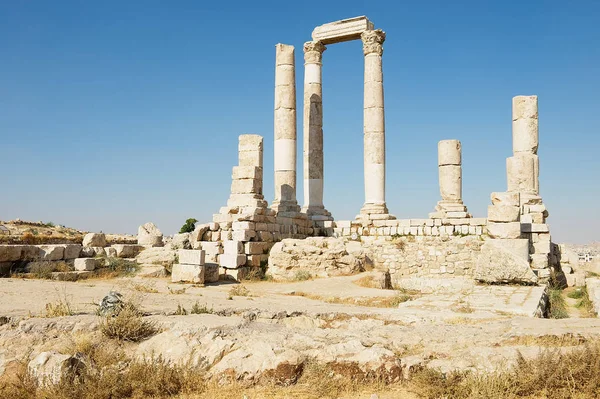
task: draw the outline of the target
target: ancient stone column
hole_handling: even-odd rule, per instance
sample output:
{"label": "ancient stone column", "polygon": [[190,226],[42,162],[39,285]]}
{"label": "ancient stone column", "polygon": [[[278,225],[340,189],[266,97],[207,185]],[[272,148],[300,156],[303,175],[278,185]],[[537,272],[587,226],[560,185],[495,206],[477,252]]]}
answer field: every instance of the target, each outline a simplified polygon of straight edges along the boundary
{"label": "ancient stone column", "polygon": [[304,205],[303,210],[312,220],[330,220],[330,214],[325,209],[323,203],[323,121],[322,98],[322,54],[326,48],[319,40],[304,43],[305,70],[304,91],[303,139],[304,171]]}
{"label": "ancient stone column", "polygon": [[438,203],[436,207],[436,212],[430,214],[430,218],[461,218],[470,217],[462,200],[462,156],[461,151],[462,149],[460,140],[443,140],[438,143],[438,163],[440,194],[442,199]]}
{"label": "ancient stone column", "polygon": [[538,117],[538,100],[537,96],[515,96],[512,102],[512,125],[513,147],[513,157],[507,158],[507,172],[508,190],[537,195],[539,195],[539,159],[537,155],[539,142]]}
{"label": "ancient stone column", "polygon": [[438,143],[438,159],[439,177],[440,193],[443,201],[458,203],[462,203],[462,178],[461,155],[461,144],[459,140],[443,140]]}
{"label": "ancient stone column", "polygon": [[[363,216],[374,214],[383,215],[389,213],[385,201],[385,132],[383,78],[382,63],[383,45],[386,35],[382,30],[368,30],[361,34],[363,45],[365,67],[364,74],[364,168],[365,190],[365,203],[360,211]],[[379,215],[378,219],[384,218]]]}
{"label": "ancient stone column", "polygon": [[276,50],[275,91],[274,120],[274,175],[275,195],[272,208],[278,212],[299,212],[300,208],[297,203],[296,190],[296,150],[297,142],[296,119],[296,96],[295,73],[294,46],[277,43]]}

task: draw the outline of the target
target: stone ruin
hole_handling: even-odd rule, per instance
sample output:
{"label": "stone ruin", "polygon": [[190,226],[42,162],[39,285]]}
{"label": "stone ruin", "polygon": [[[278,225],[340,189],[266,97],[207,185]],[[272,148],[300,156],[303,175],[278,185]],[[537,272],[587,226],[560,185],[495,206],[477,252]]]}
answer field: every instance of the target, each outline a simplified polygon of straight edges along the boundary
{"label": "stone ruin", "polygon": [[[297,132],[295,50],[292,45],[280,44],[275,45],[274,148],[274,200],[270,205],[263,196],[263,136],[246,134],[239,136],[238,164],[233,167],[230,197],[210,223],[198,224],[191,234],[175,235],[165,253],[163,246],[168,240],[152,222],[139,227],[137,244],[108,245],[102,235],[88,235],[82,245],[0,247],[0,270],[11,270],[16,263],[27,268],[31,262],[65,260],[74,262],[77,270],[88,271],[96,268],[94,257],[107,256],[136,259],[139,264],[172,264],[172,281],[213,282],[222,279],[242,280],[250,273],[269,273],[278,279],[291,279],[299,272],[322,277],[349,274],[372,268],[384,272],[397,287],[419,278],[470,278],[489,283],[511,282],[533,284],[548,281],[553,268],[559,271],[561,252],[552,242],[547,221],[548,213],[539,192],[539,165],[538,96],[515,96],[512,103],[512,130],[513,154],[506,161],[507,191],[492,193],[487,218],[472,217],[462,199],[462,146],[459,140],[441,140],[438,145],[438,162],[440,199],[427,218],[398,219],[389,212],[385,197],[385,129],[382,60],[385,34],[364,16],[315,27],[310,42],[304,43],[303,170],[303,206],[297,200]],[[354,220],[336,220],[323,203],[324,171],[322,77],[323,55],[326,47],[341,42],[360,39],[363,43],[364,69],[364,204]],[[181,249],[178,258],[172,248]],[[149,273],[161,272],[150,268]]]}
{"label": "stone ruin", "polygon": [[[230,198],[210,223],[199,225],[192,235],[192,249],[203,251],[205,263],[196,262],[199,275],[201,266],[220,270],[220,275],[239,280],[255,268],[267,268],[279,278],[289,277],[292,271],[306,269],[314,275],[327,276],[363,270],[366,264],[390,273],[395,284],[412,277],[444,277],[465,276],[488,282],[517,282],[534,283],[548,280],[552,266],[557,267],[560,255],[551,240],[547,219],[548,212],[539,194],[538,119],[538,96],[518,96],[513,98],[513,155],[507,159],[507,191],[492,193],[487,218],[473,218],[462,201],[462,148],[459,140],[442,140],[438,145],[439,188],[441,198],[428,218],[398,219],[389,212],[385,197],[385,131],[382,56],[386,34],[363,16],[315,27],[311,41],[304,43],[303,172],[304,205],[300,206],[297,199],[297,126],[294,46],[277,43],[275,51],[274,158],[274,202],[269,206],[263,195],[263,137],[256,135],[240,135],[238,148],[239,162],[233,169]],[[336,221],[323,202],[324,172],[322,78],[323,53],[330,44],[360,39],[363,43],[364,63],[364,204],[354,220]]]}

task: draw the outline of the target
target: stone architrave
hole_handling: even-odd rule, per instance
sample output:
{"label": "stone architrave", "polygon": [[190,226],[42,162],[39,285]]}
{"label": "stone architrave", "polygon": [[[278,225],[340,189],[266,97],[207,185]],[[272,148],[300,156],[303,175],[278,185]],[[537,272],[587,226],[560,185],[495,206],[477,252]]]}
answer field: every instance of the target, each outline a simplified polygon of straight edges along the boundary
{"label": "stone architrave", "polygon": [[378,30],[366,30],[360,35],[363,43],[364,63],[364,156],[365,202],[360,213],[368,218],[370,214],[389,214],[385,199],[385,127],[384,104],[383,77],[382,62],[383,46],[386,36],[384,31]]}
{"label": "stone architrave", "polygon": [[272,207],[276,212],[299,212],[300,208],[297,202],[296,191],[296,183],[297,179],[296,166],[297,131],[296,126],[296,93],[294,47],[290,45],[276,44],[275,92],[274,129],[274,177],[275,195]]}
{"label": "stone architrave", "polygon": [[304,205],[302,210],[313,220],[332,220],[331,215],[325,208],[323,204],[324,173],[323,162],[323,119],[322,96],[322,55],[326,48],[320,41],[305,42],[303,49],[305,62],[303,132],[304,140],[303,152],[304,158]]}

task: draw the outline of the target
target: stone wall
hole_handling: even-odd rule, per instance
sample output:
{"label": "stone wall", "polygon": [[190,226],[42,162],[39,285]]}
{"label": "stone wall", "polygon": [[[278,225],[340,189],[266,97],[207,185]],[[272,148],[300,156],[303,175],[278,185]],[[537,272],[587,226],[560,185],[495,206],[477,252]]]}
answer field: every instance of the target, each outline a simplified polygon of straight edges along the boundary
{"label": "stone wall", "polygon": [[359,221],[350,221],[322,222],[325,229],[329,228],[331,235],[343,236],[347,237],[362,236],[390,237],[399,236],[460,236],[467,235],[480,236],[486,233],[486,228],[487,220],[483,218],[433,218],[429,219],[407,219],[385,220],[374,220],[371,225],[366,226]]}

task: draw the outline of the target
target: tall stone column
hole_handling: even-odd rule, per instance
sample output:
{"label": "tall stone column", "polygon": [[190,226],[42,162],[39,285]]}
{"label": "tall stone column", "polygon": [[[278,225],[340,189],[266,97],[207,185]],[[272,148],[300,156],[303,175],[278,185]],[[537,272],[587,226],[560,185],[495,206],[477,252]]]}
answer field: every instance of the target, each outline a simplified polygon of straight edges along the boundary
{"label": "tall stone column", "polygon": [[438,143],[438,160],[439,182],[441,199],[435,208],[436,212],[430,214],[430,218],[461,218],[470,217],[462,200],[462,148],[460,140],[443,140]]}
{"label": "tall stone column", "polygon": [[538,117],[538,100],[537,96],[515,96],[512,102],[512,125],[513,147],[513,157],[507,158],[507,169],[508,191],[516,191],[528,194],[539,195],[539,159],[537,154],[539,142]]}
{"label": "tall stone column", "polygon": [[364,74],[364,167],[365,201],[359,216],[370,220],[375,219],[387,219],[388,211],[385,200],[385,132],[383,78],[382,63],[383,45],[386,35],[382,30],[368,30],[361,34],[363,45],[365,67]]}
{"label": "tall stone column", "polygon": [[296,197],[296,155],[297,141],[296,118],[296,93],[294,47],[290,45],[276,44],[275,92],[274,119],[274,177],[275,195],[272,207],[276,212],[300,212]]}
{"label": "tall stone column", "polygon": [[323,206],[323,180],[324,176],[323,169],[323,120],[322,97],[322,54],[326,48],[319,40],[304,43],[305,72],[304,89],[303,142],[304,168],[304,204],[303,211],[313,220],[331,220],[331,215]]}

